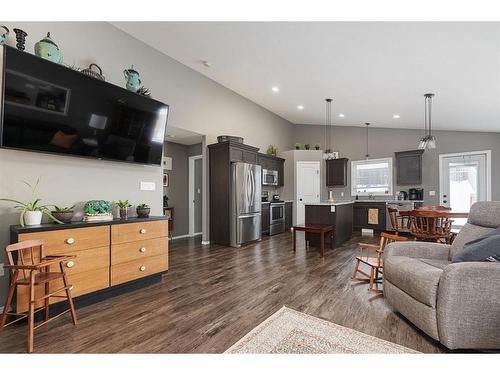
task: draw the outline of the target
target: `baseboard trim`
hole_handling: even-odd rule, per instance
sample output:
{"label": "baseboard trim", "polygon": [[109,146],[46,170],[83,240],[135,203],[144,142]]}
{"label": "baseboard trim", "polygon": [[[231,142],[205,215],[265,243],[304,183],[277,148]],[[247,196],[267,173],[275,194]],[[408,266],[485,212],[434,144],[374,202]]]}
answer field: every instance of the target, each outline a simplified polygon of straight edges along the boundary
{"label": "baseboard trim", "polygon": [[192,234],[187,234],[183,235],[175,236],[171,238],[172,240],[186,238],[194,237],[202,235],[202,232],[198,232],[200,233],[195,233],[191,235]]}

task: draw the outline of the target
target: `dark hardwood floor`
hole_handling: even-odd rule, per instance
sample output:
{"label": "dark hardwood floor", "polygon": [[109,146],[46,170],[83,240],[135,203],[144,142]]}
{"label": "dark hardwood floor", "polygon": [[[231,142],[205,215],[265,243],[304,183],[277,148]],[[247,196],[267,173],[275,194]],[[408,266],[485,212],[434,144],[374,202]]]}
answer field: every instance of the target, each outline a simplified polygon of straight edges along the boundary
{"label": "dark hardwood floor", "polygon": [[[299,234],[296,255],[291,250],[291,233],[285,233],[270,238],[266,237],[259,243],[237,249],[214,246],[200,246],[199,239],[180,240],[172,243],[170,253],[170,270],[161,283],[112,298],[78,310],[79,326],[72,326],[69,315],[62,317],[35,331],[35,352],[42,353],[205,353],[221,353],[269,316],[285,305],[295,309],[422,352],[437,353],[446,349],[426,336],[401,316],[391,311],[382,296],[368,293],[366,283],[352,282],[350,278],[354,264],[355,244],[360,240],[359,235],[334,251],[326,250],[325,259],[320,258],[317,249],[304,249],[303,234]],[[19,326],[9,327],[0,335],[0,352],[25,352],[26,325]]]}

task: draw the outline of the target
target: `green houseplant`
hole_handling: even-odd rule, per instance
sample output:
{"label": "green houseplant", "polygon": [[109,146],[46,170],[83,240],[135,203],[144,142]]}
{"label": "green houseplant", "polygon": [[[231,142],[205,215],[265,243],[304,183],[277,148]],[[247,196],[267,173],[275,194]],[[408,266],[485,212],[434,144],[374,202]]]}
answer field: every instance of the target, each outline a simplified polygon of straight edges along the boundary
{"label": "green houseplant", "polygon": [[295,148],[296,150],[300,150],[301,148],[301,144],[299,143],[295,143]]}
{"label": "green houseplant", "polygon": [[278,152],[278,148],[274,145],[273,144],[269,145],[266,152],[268,155],[277,156]]}
{"label": "green houseplant", "polygon": [[54,209],[51,213],[52,213],[53,217],[64,223],[70,223],[72,219],[74,214],[73,209],[75,207],[74,205],[70,207],[59,207],[55,205],[54,206],[53,205]]}
{"label": "green houseplant", "polygon": [[304,144],[305,151],[306,150],[310,150],[310,144]]}
{"label": "green houseplant", "polygon": [[128,208],[131,207],[131,206],[128,200],[120,200],[116,203],[119,208],[120,215],[120,219],[126,220],[128,217]]}
{"label": "green houseplant", "polygon": [[150,213],[150,208],[147,204],[143,203],[137,205],[136,209],[137,215],[140,218],[148,218]]}
{"label": "green houseplant", "polygon": [[316,149],[314,150],[320,150],[320,145],[319,144],[315,144],[314,148]]}
{"label": "green houseplant", "polygon": [[37,197],[37,190],[41,179],[39,176],[35,184],[31,184],[26,181],[20,181],[28,187],[31,193],[31,197],[29,201],[25,202],[13,199],[5,198],[0,198],[0,201],[15,203],[14,209],[15,208],[20,210],[19,224],[23,227],[26,225],[30,226],[33,225],[40,225],[42,218],[43,214],[47,215],[50,218],[57,223],[62,224],[62,222],[53,216],[48,208],[50,206],[41,204],[41,199]]}

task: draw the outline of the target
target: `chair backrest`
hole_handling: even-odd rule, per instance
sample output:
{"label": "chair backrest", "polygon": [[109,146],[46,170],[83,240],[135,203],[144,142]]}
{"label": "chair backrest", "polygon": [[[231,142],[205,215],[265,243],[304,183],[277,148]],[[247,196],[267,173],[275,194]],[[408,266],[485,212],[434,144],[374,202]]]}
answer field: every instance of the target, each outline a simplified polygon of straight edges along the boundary
{"label": "chair backrest", "polygon": [[408,239],[405,237],[391,234],[383,232],[380,235],[380,247],[379,252],[383,252],[386,246],[390,243],[400,241],[405,241]]}
{"label": "chair backrest", "polygon": [[417,210],[436,211],[450,211],[452,207],[448,207],[440,205],[435,205],[437,206],[432,205],[428,205],[426,206],[422,206],[415,209]]}
{"label": "chair backrest", "polygon": [[450,250],[450,260],[455,253],[463,248],[464,244],[480,237],[486,234],[496,228],[500,227],[500,201],[481,201],[473,204],[470,209],[467,223],[462,228],[454,240]]}
{"label": "chair backrest", "polygon": [[387,207],[388,212],[391,224],[393,230],[397,231],[398,227],[397,219],[398,211],[397,209],[391,207]]}
{"label": "chair backrest", "polygon": [[[8,265],[34,265],[40,262],[40,261],[44,256],[44,240],[28,240],[17,243],[9,245],[6,248],[7,261]],[[22,270],[24,277],[28,277],[28,271]],[[10,270],[12,276],[14,271]]]}
{"label": "chair backrest", "polygon": [[434,236],[437,238],[444,235],[449,235],[451,228],[451,221],[447,218],[446,213],[432,210],[426,210],[420,209],[418,210],[414,210],[410,212],[411,232],[415,237],[422,237],[431,238]]}

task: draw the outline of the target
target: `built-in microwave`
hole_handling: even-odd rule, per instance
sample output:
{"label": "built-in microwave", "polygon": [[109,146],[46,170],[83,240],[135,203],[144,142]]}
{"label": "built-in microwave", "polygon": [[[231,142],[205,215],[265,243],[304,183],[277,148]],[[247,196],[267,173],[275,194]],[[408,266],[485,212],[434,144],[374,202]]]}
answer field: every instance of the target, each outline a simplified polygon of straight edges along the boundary
{"label": "built-in microwave", "polygon": [[262,184],[264,185],[277,186],[278,184],[278,178],[279,176],[278,171],[274,170],[262,169]]}

